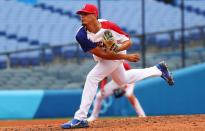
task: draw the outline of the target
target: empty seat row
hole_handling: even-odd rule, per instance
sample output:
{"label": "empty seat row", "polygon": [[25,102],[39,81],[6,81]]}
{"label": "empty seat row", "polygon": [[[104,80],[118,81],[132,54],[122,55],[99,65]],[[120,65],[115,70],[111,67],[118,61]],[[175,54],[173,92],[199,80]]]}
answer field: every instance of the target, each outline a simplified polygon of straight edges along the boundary
{"label": "empty seat row", "polygon": [[[34,67],[30,69],[29,68],[21,69],[0,70],[0,89],[48,89],[52,89],[73,88],[81,88],[86,78],[87,73],[92,69],[95,63],[93,60],[88,60],[90,61],[86,61],[79,65],[75,63],[68,63],[65,65],[60,65],[60,64],[48,66],[44,66]],[[77,69],[75,68],[79,69],[81,70],[75,70]]]}

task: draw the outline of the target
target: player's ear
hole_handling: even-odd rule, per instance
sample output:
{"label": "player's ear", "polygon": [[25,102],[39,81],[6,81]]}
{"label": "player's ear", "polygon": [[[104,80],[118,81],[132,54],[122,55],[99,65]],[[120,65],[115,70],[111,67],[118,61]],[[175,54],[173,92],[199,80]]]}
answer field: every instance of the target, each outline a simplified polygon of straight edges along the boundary
{"label": "player's ear", "polygon": [[92,15],[97,19],[98,19],[98,15],[94,14]]}
{"label": "player's ear", "polygon": [[94,16],[98,21],[98,16],[94,15]]}

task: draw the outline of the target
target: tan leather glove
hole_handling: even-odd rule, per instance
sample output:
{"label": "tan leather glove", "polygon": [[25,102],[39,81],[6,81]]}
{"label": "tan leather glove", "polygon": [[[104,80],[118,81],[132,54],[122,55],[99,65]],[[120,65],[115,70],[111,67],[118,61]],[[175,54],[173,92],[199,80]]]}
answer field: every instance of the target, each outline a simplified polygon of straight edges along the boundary
{"label": "tan leather glove", "polygon": [[118,47],[117,42],[114,38],[111,32],[112,31],[107,30],[104,32],[103,39],[103,43],[105,44],[106,48],[107,49],[114,52],[115,53],[119,52],[118,51]]}

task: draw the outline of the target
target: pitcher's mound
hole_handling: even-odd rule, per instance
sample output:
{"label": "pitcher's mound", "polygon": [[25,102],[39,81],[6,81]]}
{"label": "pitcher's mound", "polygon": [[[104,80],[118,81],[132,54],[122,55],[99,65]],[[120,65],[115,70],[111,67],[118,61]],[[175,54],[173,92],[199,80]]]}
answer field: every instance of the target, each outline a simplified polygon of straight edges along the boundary
{"label": "pitcher's mound", "polygon": [[[142,118],[131,117],[123,118],[101,118],[94,122],[89,123],[90,127],[85,129],[74,129],[72,130],[81,131],[117,131],[125,131],[123,130],[130,131],[182,131],[205,131],[205,115],[178,115],[174,116],[158,116]],[[67,120],[63,119],[65,120],[60,119],[62,120],[30,120],[8,121],[0,121],[0,131],[11,131],[9,130],[20,131],[58,131],[62,130],[60,127],[61,124],[67,121]]]}

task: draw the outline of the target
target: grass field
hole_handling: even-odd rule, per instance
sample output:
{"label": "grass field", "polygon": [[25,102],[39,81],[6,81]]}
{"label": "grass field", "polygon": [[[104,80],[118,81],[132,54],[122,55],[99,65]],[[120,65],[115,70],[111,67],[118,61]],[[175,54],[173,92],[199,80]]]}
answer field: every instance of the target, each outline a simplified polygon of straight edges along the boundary
{"label": "grass field", "polygon": [[[130,131],[205,131],[205,115],[176,115],[174,116],[155,116],[143,118],[131,117],[127,117],[105,118],[101,118],[94,122],[90,123],[89,122],[90,127],[85,129],[73,129],[71,130],[84,131],[117,131],[125,131],[123,130]],[[68,120],[69,119],[40,119],[36,120],[4,120],[0,121],[0,131],[58,131],[62,130],[60,127],[60,125]]]}

